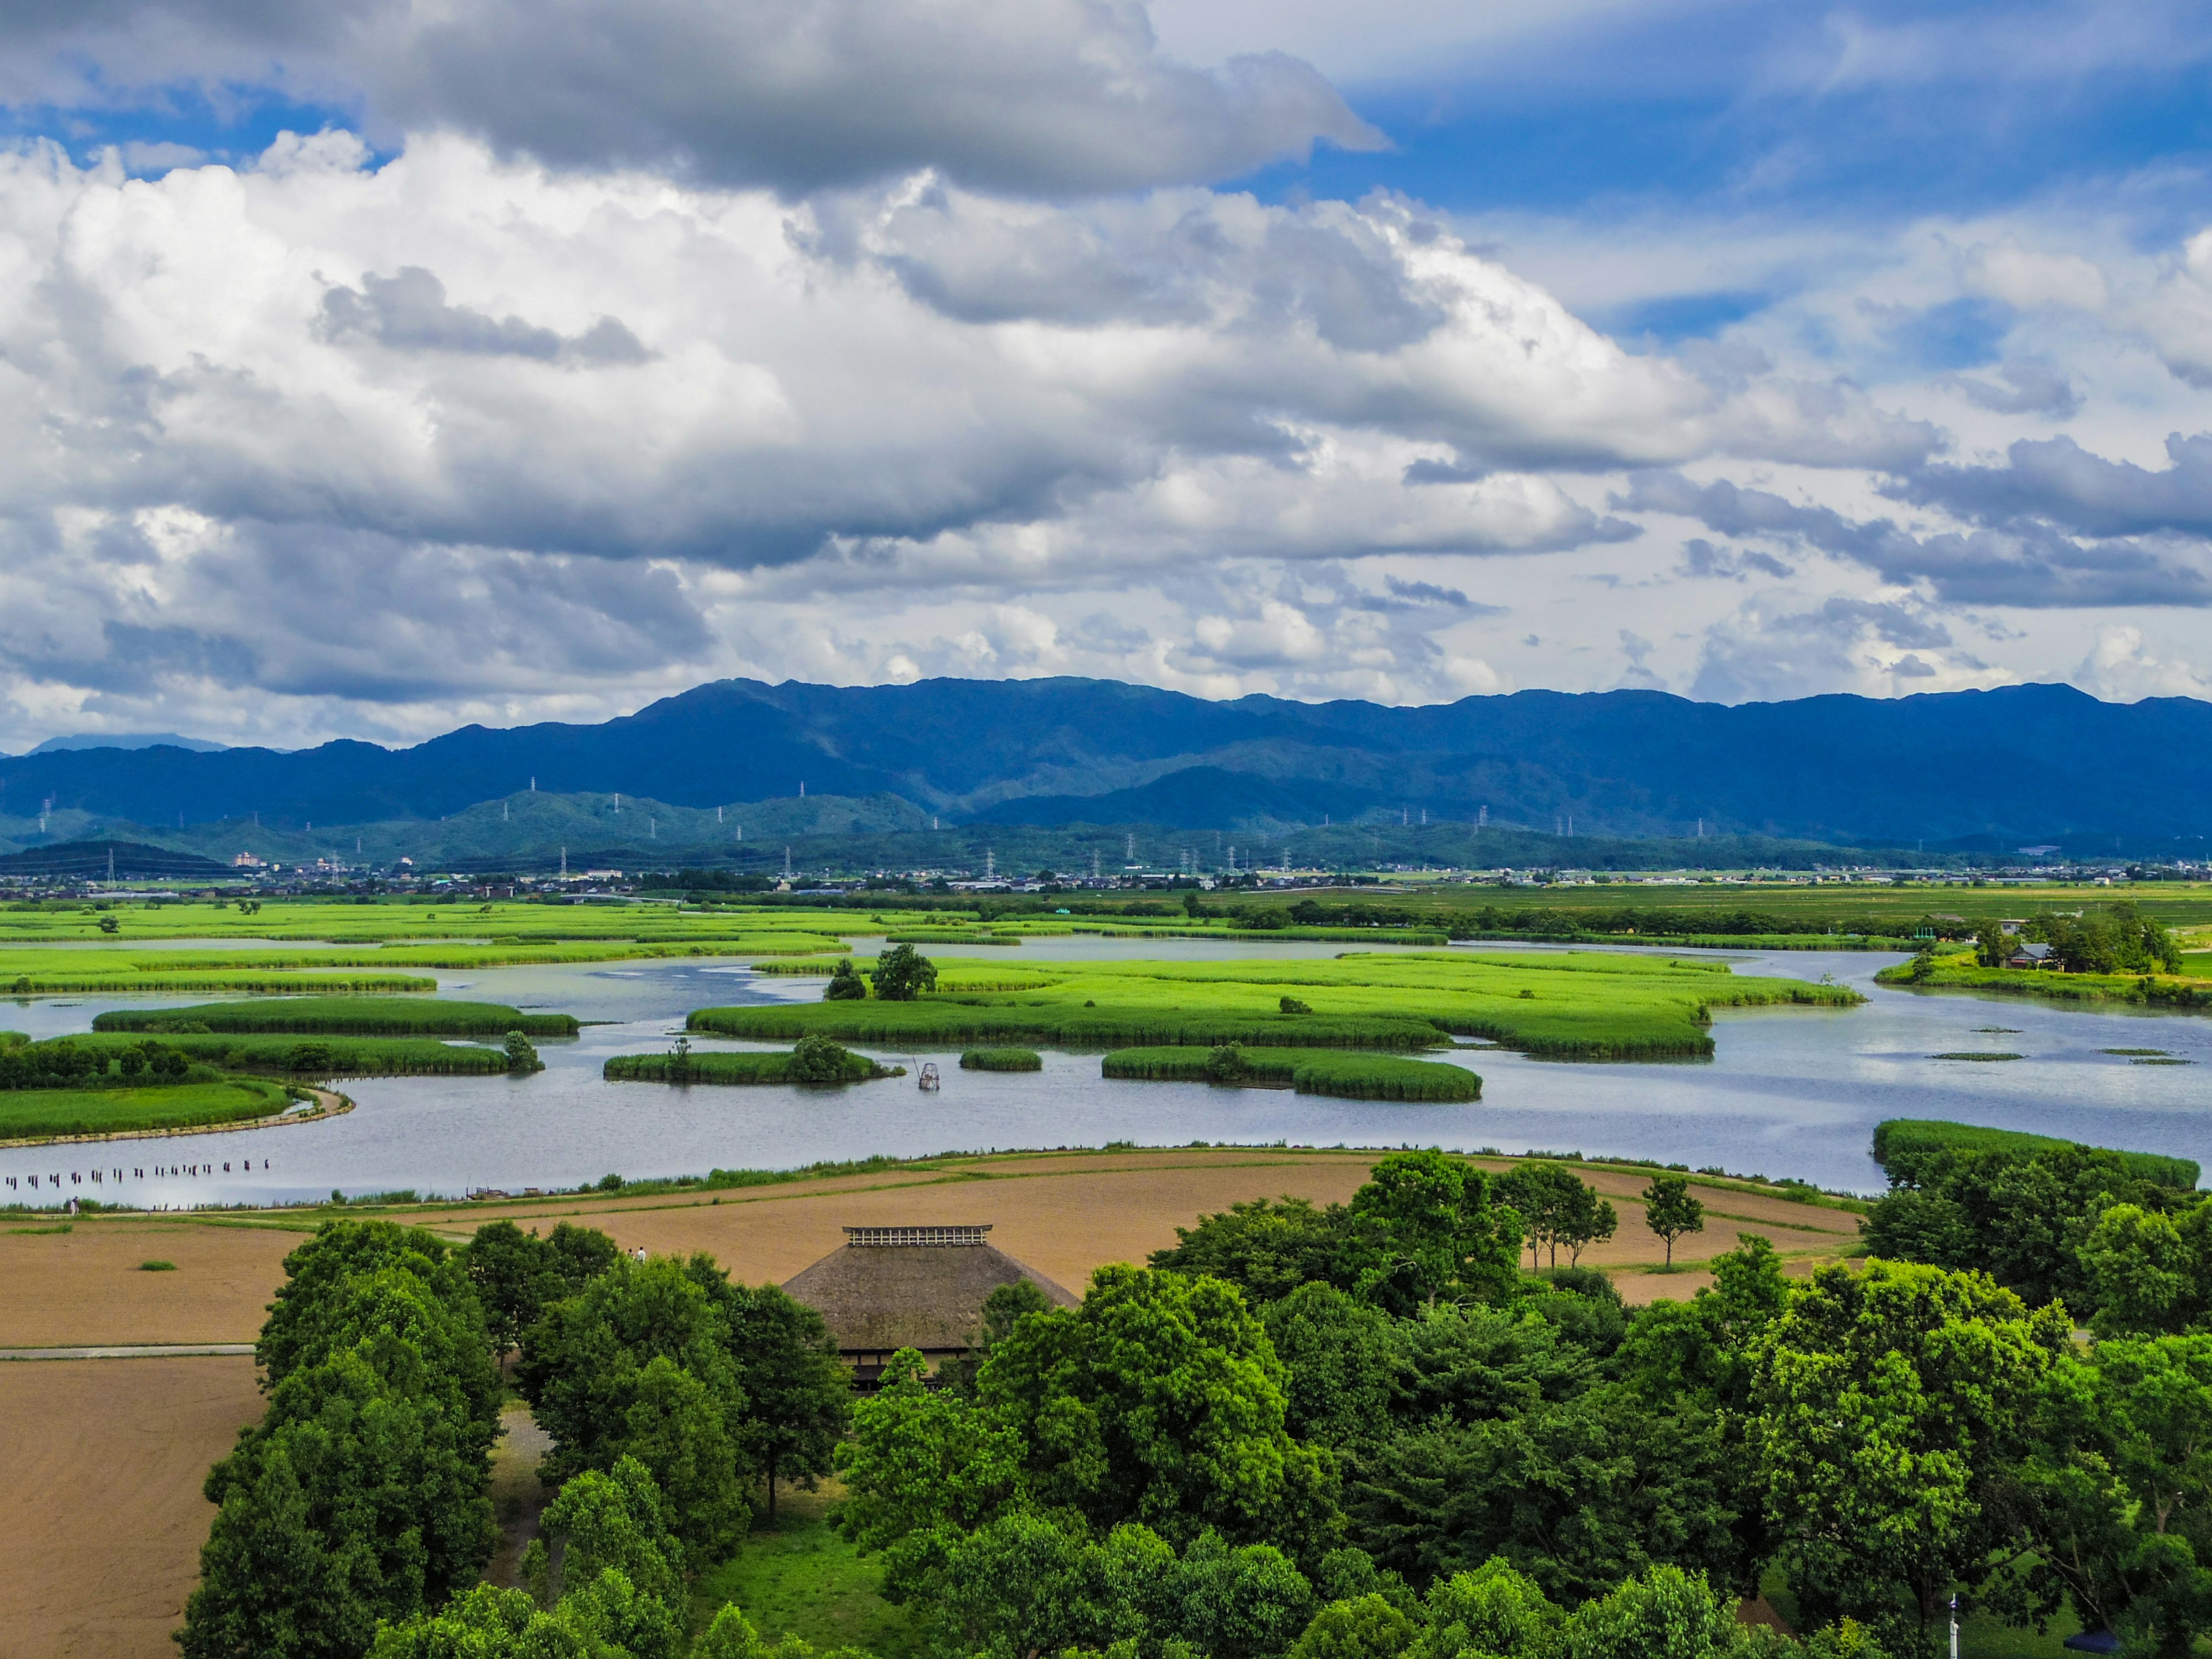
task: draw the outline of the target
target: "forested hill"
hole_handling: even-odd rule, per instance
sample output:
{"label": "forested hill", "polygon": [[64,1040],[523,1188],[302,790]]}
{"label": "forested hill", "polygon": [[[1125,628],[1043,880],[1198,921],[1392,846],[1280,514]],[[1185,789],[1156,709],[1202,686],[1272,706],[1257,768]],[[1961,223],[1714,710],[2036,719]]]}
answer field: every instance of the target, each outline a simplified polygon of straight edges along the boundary
{"label": "forested hill", "polygon": [[2194,836],[2212,830],[2212,703],[2178,697],[2107,704],[2066,686],[2027,686],[1881,701],[1844,696],[1729,707],[1636,690],[1574,695],[1535,690],[1410,708],[1349,701],[1310,705],[1260,696],[1220,702],[1120,682],[1056,678],[1024,681],[933,680],[906,686],[848,688],[732,680],[707,684],[602,725],[544,724],[501,731],[471,726],[404,750],[342,741],[305,750],[76,750],[0,760],[0,816],[34,814],[42,802],[154,826],[258,814],[270,825],[434,817],[523,789],[633,793],[690,807],[809,794],[894,795],[951,822],[1153,823],[1194,829],[1421,814],[1551,829],[1571,814],[1577,831],[1623,836],[1730,831],[1898,843],[1985,835],[2015,842],[2075,832]]}

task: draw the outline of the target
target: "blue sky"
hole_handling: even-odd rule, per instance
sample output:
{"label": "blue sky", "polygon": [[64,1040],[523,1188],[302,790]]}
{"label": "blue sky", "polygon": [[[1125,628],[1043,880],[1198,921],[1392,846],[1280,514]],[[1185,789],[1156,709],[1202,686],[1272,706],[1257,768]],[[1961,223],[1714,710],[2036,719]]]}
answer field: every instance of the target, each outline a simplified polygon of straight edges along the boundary
{"label": "blue sky", "polygon": [[792,11],[764,0],[457,0],[435,12],[371,0],[299,10],[255,0],[37,0],[0,18],[1,413],[20,465],[0,468],[0,749],[70,729],[174,729],[282,741],[617,711],[720,672],[862,682],[940,673],[1098,672],[1202,691],[1421,701],[1522,686],[1644,685],[1720,699],[2069,680],[2108,697],[2211,691],[2212,269],[2212,20],[2185,4],[1956,5],[1259,0],[826,0]]}

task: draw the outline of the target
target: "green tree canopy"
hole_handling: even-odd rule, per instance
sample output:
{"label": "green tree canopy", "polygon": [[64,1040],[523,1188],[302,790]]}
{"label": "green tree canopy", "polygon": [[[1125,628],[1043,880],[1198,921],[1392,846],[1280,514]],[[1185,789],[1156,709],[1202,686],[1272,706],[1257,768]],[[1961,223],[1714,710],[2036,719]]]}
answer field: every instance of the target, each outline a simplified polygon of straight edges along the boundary
{"label": "green tree canopy", "polygon": [[[2027,1452],[2030,1408],[2056,1356],[2068,1347],[2071,1321],[2055,1304],[2030,1314],[2016,1297],[1979,1274],[1873,1261],[1863,1273],[1822,1268],[1766,1332],[1753,1392],[1759,1415],[1753,1437],[1770,1513],[1802,1603],[1823,1620],[1847,1614],[1915,1649],[1926,1642],[1954,1584],[1971,1592],[1987,1581],[2014,1530],[1998,1498]],[[1902,1586],[1912,1609],[1900,1625],[1894,1599]]]}
{"label": "green tree canopy", "polygon": [[890,1001],[909,1001],[936,988],[938,974],[934,963],[921,955],[910,943],[890,946],[879,955],[877,965],[870,975],[878,998]]}
{"label": "green tree canopy", "polygon": [[1025,1317],[981,1368],[977,1386],[981,1405],[1021,1439],[1029,1486],[1042,1504],[1071,1507],[1103,1529],[1126,1521],[1144,1522],[1176,1543],[1211,1527],[1234,1542],[1274,1541],[1301,1555],[1326,1549],[1337,1526],[1334,1468],[1326,1453],[1295,1442],[1286,1431],[1283,1368],[1263,1329],[1235,1288],[1220,1281],[1117,1265],[1099,1269],[1080,1308]]}
{"label": "green tree canopy", "polygon": [[1668,1174],[1656,1176],[1641,1195],[1644,1203],[1646,1227],[1665,1242],[1667,1266],[1671,1267],[1672,1250],[1677,1237],[1704,1231],[1705,1206],[1690,1193],[1687,1179],[1680,1175]]}

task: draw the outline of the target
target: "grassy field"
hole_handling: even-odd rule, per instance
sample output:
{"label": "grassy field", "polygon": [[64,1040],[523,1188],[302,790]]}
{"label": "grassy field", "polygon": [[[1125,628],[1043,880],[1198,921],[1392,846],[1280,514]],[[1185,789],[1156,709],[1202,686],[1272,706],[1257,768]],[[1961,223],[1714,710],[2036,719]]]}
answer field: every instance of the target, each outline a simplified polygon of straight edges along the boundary
{"label": "grassy field", "polygon": [[[913,1003],[854,1001],[694,1012],[691,1030],[774,1040],[817,1032],[854,1041],[939,1044],[1009,1042],[1069,1048],[1233,1043],[1279,1047],[1408,1048],[1434,1046],[1439,1033],[1482,1036],[1544,1058],[1592,1060],[1709,1055],[1712,1009],[1790,1003],[1844,1008],[1862,1000],[1846,988],[1731,974],[1723,963],[1580,951],[1498,953],[1458,951],[1447,953],[1348,953],[1331,960],[984,963],[941,961],[937,994]],[[1284,1015],[1279,1008],[1285,995],[1310,1005],[1312,1014]]]}
{"label": "grassy field", "polygon": [[[608,1080],[690,1085],[763,1085],[793,1083],[790,1070],[793,1056],[788,1052],[706,1052],[690,1053],[680,1060],[667,1053],[614,1056],[605,1060],[602,1075]],[[881,1066],[863,1056],[847,1053],[846,1073],[837,1081],[849,1083],[905,1075],[903,1067]]]}
{"label": "grassy field", "polygon": [[[1449,1103],[1478,1100],[1482,1079],[1460,1066],[1340,1050],[1269,1048],[1238,1051],[1243,1076],[1225,1081],[1263,1086],[1288,1086],[1301,1093],[1360,1100]],[[1214,1050],[1193,1047],[1158,1047],[1122,1049],[1108,1054],[1102,1060],[1102,1074],[1111,1079],[1213,1082],[1209,1068]]]}
{"label": "grassy field", "polygon": [[927,1650],[923,1632],[908,1610],[886,1602],[880,1595],[883,1571],[880,1558],[866,1558],[829,1524],[825,1514],[836,1496],[835,1487],[814,1493],[787,1490],[780,1495],[778,1522],[771,1527],[763,1516],[735,1558],[702,1574],[694,1585],[694,1631],[702,1630],[725,1602],[735,1602],[770,1644],[794,1636],[820,1650],[860,1647],[878,1659],[915,1659]]}
{"label": "grassy field", "polygon": [[500,1035],[516,1030],[532,1036],[574,1036],[580,1027],[574,1016],[526,1012],[499,1004],[406,998],[303,997],[161,1009],[113,1009],[94,1017],[94,1031],[196,1034],[193,1027],[212,1033],[302,1033],[358,1036],[422,1034],[455,1036]]}
{"label": "grassy field", "polygon": [[248,1121],[277,1115],[289,1108],[292,1100],[280,1085],[259,1079],[231,1079],[218,1082],[190,1083],[171,1087],[79,1090],[27,1090],[0,1091],[0,1140],[177,1128]]}

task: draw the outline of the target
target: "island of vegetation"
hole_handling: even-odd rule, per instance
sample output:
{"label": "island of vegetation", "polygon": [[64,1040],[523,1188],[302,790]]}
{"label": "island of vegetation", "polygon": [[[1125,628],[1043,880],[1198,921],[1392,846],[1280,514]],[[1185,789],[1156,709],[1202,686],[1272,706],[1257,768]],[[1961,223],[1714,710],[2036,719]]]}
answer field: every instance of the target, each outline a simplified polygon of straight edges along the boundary
{"label": "island of vegetation", "polygon": [[311,1033],[353,1036],[409,1035],[475,1036],[520,1031],[529,1036],[574,1036],[580,1024],[571,1015],[526,1012],[501,1005],[425,998],[376,996],[270,998],[163,1009],[126,1008],[103,1012],[92,1021],[94,1032],[161,1032],[182,1029],[210,1033]]}
{"label": "island of vegetation", "polygon": [[906,1075],[903,1067],[884,1066],[823,1037],[810,1036],[786,1052],[696,1050],[682,1037],[665,1054],[612,1056],[605,1062],[602,1076],[613,1081],[645,1081],[681,1085],[837,1085]]}
{"label": "island of vegetation", "polygon": [[1189,1046],[1133,1048],[1109,1052],[1102,1060],[1102,1074],[1108,1079],[1201,1082],[1220,1086],[1286,1087],[1301,1093],[1352,1099],[1419,1102],[1470,1102],[1480,1097],[1481,1079],[1474,1073],[1456,1066],[1359,1051],[1224,1045],[1210,1048]]}
{"label": "island of vegetation", "polygon": [[963,1070],[1010,1073],[1040,1072],[1042,1068],[1042,1056],[1034,1049],[1017,1047],[967,1048],[960,1056],[959,1064]]}
{"label": "island of vegetation", "polygon": [[767,1041],[820,1034],[845,1041],[944,1047],[1003,1043],[1079,1048],[1219,1045],[1410,1050],[1443,1045],[1449,1035],[1481,1036],[1534,1054],[1554,1059],[1612,1060],[1710,1055],[1712,1009],[1785,1004],[1847,1008],[1863,1000],[1850,988],[1732,974],[1724,963],[1613,953],[1352,952],[1328,960],[980,963],[931,961],[902,945],[887,949],[870,975],[838,975],[822,1003],[695,1010],[686,1022],[691,1031]]}

